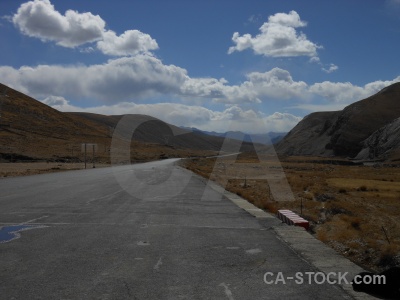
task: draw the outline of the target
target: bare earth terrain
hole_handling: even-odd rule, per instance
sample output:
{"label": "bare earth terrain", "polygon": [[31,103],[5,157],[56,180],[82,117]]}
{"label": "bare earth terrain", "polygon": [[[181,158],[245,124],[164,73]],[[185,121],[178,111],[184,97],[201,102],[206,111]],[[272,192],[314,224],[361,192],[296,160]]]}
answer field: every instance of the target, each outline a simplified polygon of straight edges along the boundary
{"label": "bare earth terrain", "polygon": [[[244,153],[238,156],[237,162],[230,157],[214,159],[191,159],[185,161],[185,167],[205,177],[216,181],[223,185],[227,182],[226,189],[243,197],[255,205],[272,213],[282,208],[291,209],[311,222],[310,231],[319,239],[364,268],[379,271],[400,263],[400,190],[400,167],[392,166],[337,165],[340,163],[347,164],[346,160],[337,160],[333,161],[328,159],[304,157],[291,157],[280,161],[273,160],[260,162],[255,154]],[[280,164],[283,170],[294,196],[294,201],[276,201],[269,188],[268,180],[260,173],[280,168]]]}

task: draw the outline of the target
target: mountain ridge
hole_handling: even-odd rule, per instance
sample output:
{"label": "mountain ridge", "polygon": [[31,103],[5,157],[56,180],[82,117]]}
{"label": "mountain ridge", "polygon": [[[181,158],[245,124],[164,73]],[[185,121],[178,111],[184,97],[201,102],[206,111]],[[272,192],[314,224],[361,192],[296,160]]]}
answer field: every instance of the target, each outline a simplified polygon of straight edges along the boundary
{"label": "mountain ridge", "polygon": [[205,134],[213,136],[223,137],[227,137],[247,142],[251,142],[263,144],[268,145],[274,144],[280,141],[288,132],[270,132],[263,134],[253,134],[247,133],[240,131],[230,131],[222,133],[213,131],[209,131],[201,130],[197,128],[193,127],[187,127],[181,126],[181,128],[195,132],[199,132]]}
{"label": "mountain ridge", "polygon": [[294,127],[276,146],[278,153],[285,155],[318,155],[327,156],[356,157],[363,147],[363,142],[377,130],[400,117],[400,83],[395,83],[383,89],[374,95],[349,105],[340,111],[328,112],[318,112],[312,113],[307,116]]}
{"label": "mountain ridge", "polygon": [[[114,129],[123,116],[110,116],[81,112],[60,112],[35,99],[0,83],[0,145],[0,158],[11,157],[17,157],[44,160],[62,160],[67,159],[82,160],[82,144],[97,144],[96,155],[105,161],[109,161],[111,143]],[[132,136],[132,152],[133,160],[153,159],[169,157],[174,157],[209,154],[219,151],[224,141],[222,137],[206,136],[187,131],[152,117],[141,115],[129,115],[137,121],[143,121]],[[252,145],[244,143],[232,142],[238,147],[245,149],[252,149]]]}

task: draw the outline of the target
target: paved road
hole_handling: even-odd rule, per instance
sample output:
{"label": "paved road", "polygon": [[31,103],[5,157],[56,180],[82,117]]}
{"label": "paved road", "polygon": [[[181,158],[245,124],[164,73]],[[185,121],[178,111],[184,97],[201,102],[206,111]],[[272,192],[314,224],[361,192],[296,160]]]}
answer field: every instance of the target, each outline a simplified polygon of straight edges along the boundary
{"label": "paved road", "polygon": [[277,237],[271,226],[278,224],[275,219],[258,220],[213,190],[207,190],[204,197],[205,182],[188,171],[173,165],[174,159],[158,162],[113,168],[96,169],[4,179],[0,180],[0,227],[6,228],[13,225],[42,225],[36,228],[19,232],[20,237],[0,245],[0,299],[7,299],[241,299],[350,299],[339,287],[334,285],[298,284],[291,280],[286,280],[286,284],[266,284],[263,280],[265,272],[282,273],[285,277],[294,276],[295,272],[316,271]]}

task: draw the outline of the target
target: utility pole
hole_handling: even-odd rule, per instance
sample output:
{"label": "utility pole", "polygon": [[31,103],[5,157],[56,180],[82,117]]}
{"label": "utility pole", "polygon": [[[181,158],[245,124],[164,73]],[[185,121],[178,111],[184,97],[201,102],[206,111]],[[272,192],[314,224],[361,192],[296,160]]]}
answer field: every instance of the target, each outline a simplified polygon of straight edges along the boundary
{"label": "utility pole", "polygon": [[87,147],[90,146],[88,147],[92,146],[92,160],[93,168],[95,168],[95,153],[97,145],[98,144],[92,143],[82,143],[82,150],[84,153],[84,157],[85,169],[87,169]]}
{"label": "utility pole", "polygon": [[84,155],[85,169],[87,168],[87,163],[86,165],[87,160],[86,159],[87,149],[87,145],[85,142],[84,147]]}
{"label": "utility pole", "polygon": [[94,158],[95,154],[95,144],[93,144],[92,147],[92,152],[93,150],[92,155],[93,155],[92,158],[93,164],[93,168],[95,168],[95,156]]}

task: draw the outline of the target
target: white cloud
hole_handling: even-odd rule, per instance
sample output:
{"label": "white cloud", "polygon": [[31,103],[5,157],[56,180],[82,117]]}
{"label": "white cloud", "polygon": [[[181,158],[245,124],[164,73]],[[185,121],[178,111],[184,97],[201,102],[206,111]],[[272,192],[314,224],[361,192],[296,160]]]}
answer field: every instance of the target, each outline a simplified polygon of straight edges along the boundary
{"label": "white cloud", "polygon": [[271,99],[304,99],[307,95],[307,84],[302,81],[294,81],[291,75],[288,71],[278,68],[274,68],[267,72],[262,73],[258,72],[252,72],[247,75],[248,80],[241,85],[249,91],[255,92],[260,99],[264,98]]}
{"label": "white cloud", "polygon": [[218,99],[224,97],[224,91],[227,87],[226,85],[227,81],[223,78],[219,79],[211,78],[193,78],[187,77],[187,79],[182,86],[181,89],[182,94],[188,97],[194,97],[209,98]]}
{"label": "white cloud", "polygon": [[248,19],[247,21],[250,23],[255,24],[260,22],[261,20],[261,14],[256,14],[258,15],[251,15]]}
{"label": "white cloud", "polygon": [[61,96],[66,98],[100,100],[107,103],[115,103],[136,100],[159,95],[168,95],[183,98],[187,101],[211,101],[228,104],[263,103],[280,100],[294,100],[298,102],[322,101],[349,104],[367,97],[377,92],[388,85],[400,81],[400,76],[392,80],[371,82],[363,86],[354,85],[348,82],[334,82],[326,81],[309,85],[302,81],[295,81],[287,70],[276,68],[266,72],[253,72],[246,75],[246,80],[238,85],[230,85],[225,79],[205,78],[192,78],[188,75],[186,70],[173,65],[164,65],[162,61],[151,55],[142,54],[131,57],[124,57],[110,60],[103,64],[86,66],[82,65],[63,66],[55,65],[41,65],[34,67],[24,66],[18,69],[6,66],[0,66],[0,77],[3,83],[22,92],[37,98],[45,98],[51,96]]}
{"label": "white cloud", "polygon": [[101,100],[108,102],[117,102],[163,94],[180,94],[180,87],[187,79],[186,70],[180,68],[173,65],[165,65],[157,58],[146,55],[139,55],[132,57],[126,57],[110,60],[104,64],[87,66],[81,65],[73,66],[41,65],[34,67],[24,66],[18,69],[7,67],[0,67],[0,77],[3,83],[37,98],[45,98],[52,95],[62,96],[68,98],[85,98]]}
{"label": "white cloud", "polygon": [[378,92],[385,87],[392,84],[400,81],[400,76],[392,80],[386,81],[381,81],[381,80],[369,83],[363,86],[356,86],[349,82],[333,82],[325,81],[321,83],[315,83],[309,87],[309,92],[315,96],[319,96],[326,100],[330,102],[340,102],[349,104],[356,101],[366,98]]}
{"label": "white cloud", "polygon": [[363,87],[353,85],[349,82],[333,82],[325,81],[325,82],[313,84],[310,88],[310,92],[316,95],[318,95],[333,102],[348,102],[354,99],[358,99],[358,100],[362,99],[367,92]]}
{"label": "white cloud", "polygon": [[[68,9],[64,15],[57,11],[49,0],[34,0],[22,4],[12,18],[13,23],[23,34],[41,39],[43,41],[54,41],[60,46],[72,48],[88,43],[97,42],[97,48],[105,54],[115,56],[129,56],[158,49],[158,43],[149,35],[136,30],[127,30],[119,36],[113,31],[105,29],[106,22],[100,16],[89,13],[91,12],[81,13]],[[82,52],[88,52],[94,48],[89,47],[82,50]]]}
{"label": "white cloud", "polygon": [[112,31],[108,31],[104,33],[103,40],[99,41],[97,44],[98,49],[102,51],[104,54],[116,56],[125,56],[134,55],[143,52],[147,52],[158,49],[158,45],[156,41],[152,39],[150,35],[143,33],[137,30],[129,30],[118,36]]}
{"label": "white cloud", "polygon": [[341,110],[349,104],[345,103],[339,103],[335,102],[337,103],[319,104],[301,104],[293,106],[287,107],[289,109],[299,109],[311,112],[324,111],[337,111]]}
{"label": "white cloud", "polygon": [[143,54],[132,57],[125,57],[109,60],[107,63],[87,66],[81,65],[62,66],[56,65],[41,65],[33,67],[25,66],[18,69],[5,66],[0,67],[0,76],[5,84],[37,98],[44,98],[54,95],[78,99],[94,99],[112,103],[160,95],[171,95],[189,99],[201,99],[205,101],[212,100],[216,102],[229,104],[248,103],[259,103],[272,100],[287,99],[304,99],[307,95],[307,83],[300,81],[294,81],[288,71],[276,68],[264,73],[254,72],[247,75],[247,80],[239,85],[229,85],[225,79],[205,78],[192,78],[188,76],[186,70],[173,65],[165,65],[158,59],[150,55]]}
{"label": "white cloud", "polygon": [[189,96],[210,98],[217,102],[231,104],[248,102],[249,103],[259,103],[273,99],[275,100],[284,99],[304,99],[307,95],[307,83],[300,81],[298,82],[294,81],[289,72],[279,68],[275,68],[264,73],[258,72],[253,72],[246,75],[247,80],[241,84],[230,86],[224,78],[219,80],[212,78],[189,78],[184,84],[181,89],[183,95]]}
{"label": "white cloud", "polygon": [[193,106],[174,103],[138,104],[128,102],[124,102],[112,105],[106,105],[94,107],[83,108],[72,105],[62,97],[52,97],[44,99],[42,102],[60,111],[80,111],[96,113],[108,115],[135,114],[141,114],[150,115],[177,126],[196,127],[203,130],[222,132],[233,130],[242,131],[250,133],[265,133],[271,131],[288,131],[296,125],[302,118],[290,114],[277,112],[269,116],[253,110],[244,110],[236,105],[228,108],[223,111],[215,111],[199,106]]}
{"label": "white cloud", "polygon": [[338,66],[334,64],[330,64],[329,68],[322,68],[323,71],[327,73],[331,73],[338,70],[339,68]]}
{"label": "white cloud", "polygon": [[322,47],[308,40],[305,34],[297,32],[295,28],[304,27],[308,24],[301,20],[297,12],[292,11],[288,14],[284,13],[278,13],[269,17],[268,22],[265,22],[260,28],[260,33],[254,37],[249,34],[245,34],[241,36],[238,32],[233,33],[232,41],[236,44],[228,49],[228,53],[230,54],[236,51],[242,51],[250,48],[257,54],[266,56],[277,57],[310,56],[312,57],[317,56],[317,49],[322,48]]}
{"label": "white cloud", "polygon": [[68,101],[63,97],[59,96],[50,96],[41,101],[45,104],[52,107],[63,107],[69,105]]}
{"label": "white cloud", "polygon": [[54,41],[59,45],[66,47],[73,47],[90,42],[96,41],[101,39],[104,31],[105,23],[100,16],[96,16],[90,13],[81,13],[71,10],[66,11],[65,15],[60,14],[48,0],[34,0],[22,4],[12,19],[15,26],[19,28],[21,32],[29,36],[39,38],[44,41]]}
{"label": "white cloud", "polygon": [[336,71],[340,68],[338,66],[332,63],[328,65],[324,65],[321,61],[319,57],[311,57],[309,61],[311,63],[315,63],[321,66],[321,70],[327,73],[331,73]]}
{"label": "white cloud", "polygon": [[285,132],[289,131],[295,126],[302,120],[302,117],[300,117],[287,113],[283,113],[275,112],[275,113],[269,116],[264,117],[263,120],[267,128],[273,128],[273,130],[269,130],[269,131],[280,132]]}

